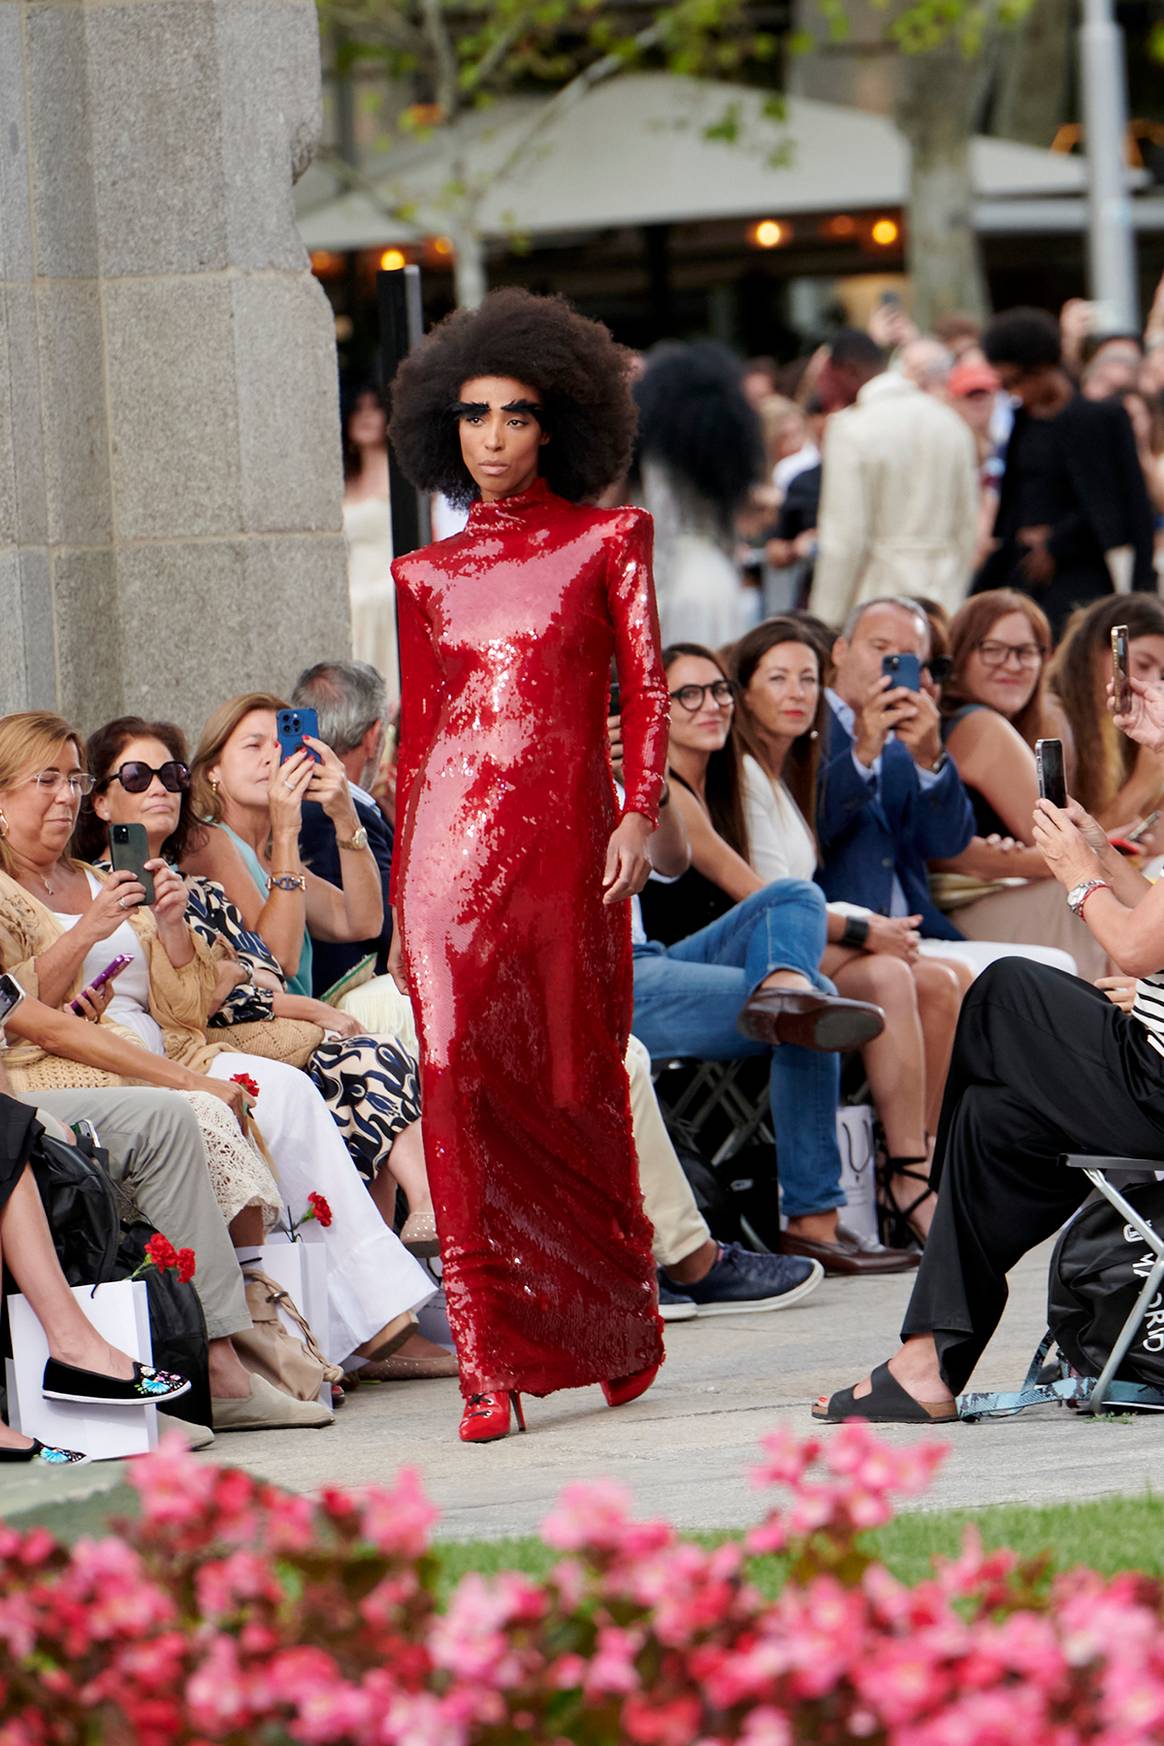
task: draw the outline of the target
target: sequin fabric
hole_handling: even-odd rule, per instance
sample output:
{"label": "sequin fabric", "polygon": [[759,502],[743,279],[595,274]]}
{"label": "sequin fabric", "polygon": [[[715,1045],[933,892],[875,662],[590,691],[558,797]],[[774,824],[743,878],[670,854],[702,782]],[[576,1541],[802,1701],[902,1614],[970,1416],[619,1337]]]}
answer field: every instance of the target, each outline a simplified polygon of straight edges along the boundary
{"label": "sequin fabric", "polygon": [[620,675],[627,808],[655,820],[667,745],[668,702],[651,577],[651,522],[642,510],[580,508],[553,495],[540,480],[522,494],[474,507],[463,533],[395,561],[402,681],[394,892],[421,1046],[421,1119],[464,1395],[516,1389],[536,1395],[634,1373],[662,1356],[649,1227],[642,1208],[624,1062],[632,1004],[629,905],[603,906],[602,879],[609,835],[617,820],[605,727],[612,653]]}

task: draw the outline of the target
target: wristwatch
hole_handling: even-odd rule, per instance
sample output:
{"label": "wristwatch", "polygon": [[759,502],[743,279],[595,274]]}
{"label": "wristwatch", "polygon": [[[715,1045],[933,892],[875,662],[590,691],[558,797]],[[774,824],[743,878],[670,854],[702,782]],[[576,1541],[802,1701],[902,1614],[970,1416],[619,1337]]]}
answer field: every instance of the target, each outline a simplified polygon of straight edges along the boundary
{"label": "wristwatch", "polygon": [[1107,881],[1099,879],[1090,879],[1074,886],[1067,893],[1066,901],[1073,914],[1081,916],[1085,904],[1090,895],[1099,888],[1112,889]]}
{"label": "wristwatch", "polygon": [[281,874],[268,876],[267,885],[268,893],[274,890],[289,891],[306,891],[306,880],[304,875]]}
{"label": "wristwatch", "polygon": [[337,837],[336,841],[338,849],[342,851],[358,851],[367,848],[369,842],[368,833],[365,827],[359,826],[350,839],[344,840]]}

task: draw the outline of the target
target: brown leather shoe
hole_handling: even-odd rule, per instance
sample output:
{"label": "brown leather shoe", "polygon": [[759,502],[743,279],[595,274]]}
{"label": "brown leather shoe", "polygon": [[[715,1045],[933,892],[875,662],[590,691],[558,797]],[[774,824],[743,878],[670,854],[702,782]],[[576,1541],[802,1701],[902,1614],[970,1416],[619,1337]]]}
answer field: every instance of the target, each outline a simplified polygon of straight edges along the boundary
{"label": "brown leather shoe", "polygon": [[826,1274],[835,1276],[878,1275],[906,1272],[916,1268],[920,1261],[920,1251],[889,1248],[871,1239],[862,1237],[838,1223],[836,1241],[828,1244],[784,1233],[779,1241],[781,1253],[801,1256],[819,1261]]}
{"label": "brown leather shoe", "polygon": [[770,987],[757,990],[741,1010],[737,1028],[747,1037],[770,1045],[788,1043],[823,1052],[855,1050],[880,1034],[885,1026],[884,1012],[876,1005],[810,990]]}

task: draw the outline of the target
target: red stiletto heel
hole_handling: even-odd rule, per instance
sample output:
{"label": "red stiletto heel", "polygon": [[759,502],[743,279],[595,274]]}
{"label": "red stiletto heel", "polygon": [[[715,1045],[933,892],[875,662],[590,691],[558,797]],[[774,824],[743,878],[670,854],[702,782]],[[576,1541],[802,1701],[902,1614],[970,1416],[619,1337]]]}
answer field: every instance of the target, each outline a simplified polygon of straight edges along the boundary
{"label": "red stiletto heel", "polygon": [[614,1407],[629,1403],[647,1391],[655,1379],[661,1366],[660,1362],[631,1375],[602,1382],[601,1386],[608,1405]]}
{"label": "red stiletto heel", "polygon": [[462,1441],[474,1443],[501,1439],[509,1433],[511,1406],[519,1430],[525,1433],[526,1427],[520,1395],[515,1391],[504,1391],[499,1393],[474,1394],[468,1398],[460,1424],[459,1435]]}

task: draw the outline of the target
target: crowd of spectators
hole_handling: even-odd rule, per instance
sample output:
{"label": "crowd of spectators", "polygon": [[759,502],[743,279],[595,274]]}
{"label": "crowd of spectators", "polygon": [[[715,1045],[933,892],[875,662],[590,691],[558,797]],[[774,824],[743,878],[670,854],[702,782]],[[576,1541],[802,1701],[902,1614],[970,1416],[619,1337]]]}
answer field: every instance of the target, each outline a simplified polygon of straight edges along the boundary
{"label": "crowd of spectators", "polygon": [[[642,364],[638,470],[626,487],[656,514],[658,591],[672,713],[668,781],[647,890],[632,904],[635,1008],[627,1066],[641,1175],[667,1320],[786,1307],[830,1274],[855,1277],[915,1267],[934,1211],[928,1171],[959,1010],[974,977],[998,959],[1018,955],[1079,973],[1127,1009],[1134,991],[1067,907],[1032,834],[1038,738],[1061,739],[1072,794],[1150,875],[1164,853],[1164,755],[1115,733],[1105,705],[1112,627],[1126,624],[1133,676],[1164,680],[1164,611],[1157,589],[1164,510],[1164,294],[1142,335],[1096,331],[1091,306],[1008,312],[983,327],[957,317],[922,335],[892,301],[793,367],[741,363],[713,342],[665,347]],[[309,1233],[329,1255],[327,1319],[314,1336],[348,1386],[457,1374],[439,1316],[438,1232],[424,1167],[413,1012],[389,972],[394,679],[359,661],[309,668],[290,695],[249,692],[212,710],[192,751],[177,724],[126,715],[88,733],[46,712],[0,717],[0,967],[24,992],[5,1024],[0,1094],[10,1185],[0,1207],[3,1250],[61,1362],[125,1368],[64,1305],[56,1259],[24,1174],[42,1132],[67,1143],[76,1124],[93,1124],[113,1175],[144,1219],[196,1254],[215,1430],[319,1427],[334,1411],[272,1386],[244,1362],[248,1271],[319,1195],[330,1215]],[[680,1163],[653,1078],[670,1061],[764,1063],[784,1231],[773,1248],[815,1263],[808,1275],[711,1231]],[[837,1121],[842,1100],[871,1105],[877,1126],[880,1241],[847,1225]],[[786,974],[792,987],[840,993],[852,1022],[840,1043],[805,1021],[759,1036],[738,1022],[751,994]],[[382,418],[366,395],[356,403],[350,481],[382,464]],[[109,854],[122,826],[143,831],[153,889]],[[287,705],[315,711],[319,729],[287,754],[276,719]],[[616,702],[608,724],[616,780],[621,746]],[[0,1453],[26,1444],[0,1425]],[[92,986],[115,957],[120,975]]]}

